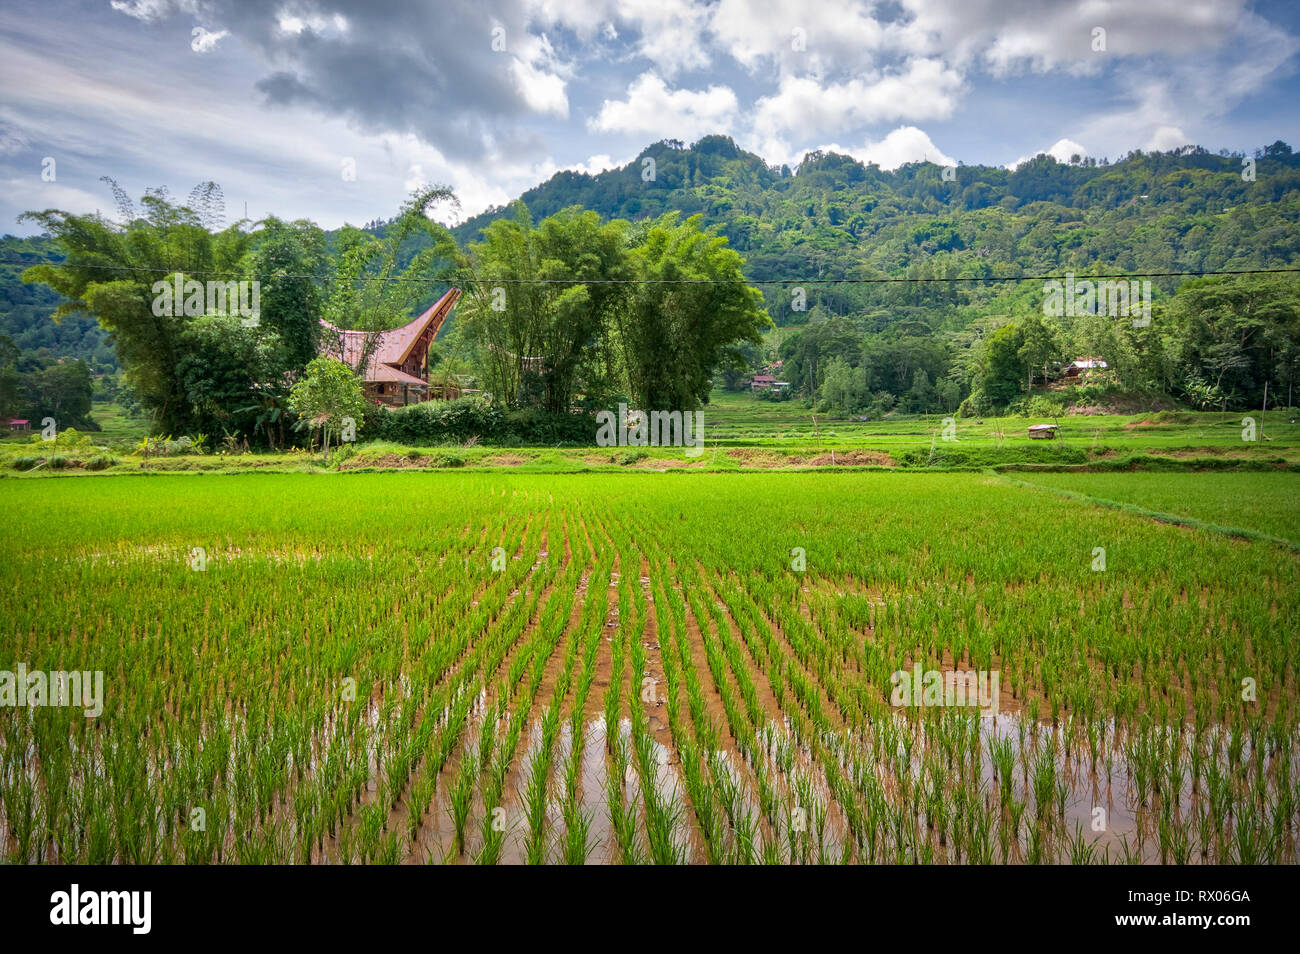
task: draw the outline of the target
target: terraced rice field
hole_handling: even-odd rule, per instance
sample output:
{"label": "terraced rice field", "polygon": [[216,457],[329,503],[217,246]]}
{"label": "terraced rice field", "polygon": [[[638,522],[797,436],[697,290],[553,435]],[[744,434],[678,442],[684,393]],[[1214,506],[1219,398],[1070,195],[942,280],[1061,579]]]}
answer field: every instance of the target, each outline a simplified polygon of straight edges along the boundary
{"label": "terraced rice field", "polygon": [[[75,707],[0,707],[0,848],[14,862],[728,863],[1295,862],[1300,772],[1296,686],[1300,623],[1300,556],[1283,546],[1168,525],[977,474],[390,474],[112,477],[6,483],[0,504],[0,669],[104,671],[103,713],[92,719]],[[895,672],[914,670],[997,674],[997,713],[959,705],[894,705]],[[1269,498],[1292,523],[1294,494]],[[1214,475],[1219,495],[1236,476]]]}
{"label": "terraced rice field", "polygon": [[1125,473],[1038,473],[1017,475],[1026,481],[1038,485],[1132,505],[1153,511],[1192,519],[1226,528],[1239,528],[1288,541],[1300,549],[1300,482],[1293,473],[1279,472],[1201,474]]}

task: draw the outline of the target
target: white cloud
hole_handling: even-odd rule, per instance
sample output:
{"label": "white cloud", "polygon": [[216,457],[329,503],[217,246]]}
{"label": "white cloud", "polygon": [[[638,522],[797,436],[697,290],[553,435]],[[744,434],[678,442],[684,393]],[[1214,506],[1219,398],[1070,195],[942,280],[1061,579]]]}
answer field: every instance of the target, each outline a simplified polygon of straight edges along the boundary
{"label": "white cloud", "polygon": [[39,166],[27,177],[13,177],[0,180],[0,192],[9,196],[23,196],[28,209],[42,209],[56,208],[76,214],[89,214],[99,210],[110,213],[113,206],[112,197],[107,193],[97,196],[75,187],[66,186],[57,182],[46,182],[41,179]]}
{"label": "white cloud", "polygon": [[15,155],[30,147],[30,140],[22,130],[0,118],[0,156],[7,155]]}
{"label": "white cloud", "polygon": [[569,103],[566,91],[566,78],[573,74],[573,66],[558,57],[548,37],[528,34],[511,45],[512,54],[510,72],[516,90],[530,110],[538,114],[553,115],[566,120],[569,115]]}
{"label": "white cloud", "polygon": [[1147,151],[1167,151],[1179,148],[1190,143],[1189,137],[1180,129],[1176,126],[1162,125],[1155,130],[1151,137],[1142,148]]}
{"label": "white cloud", "polygon": [[[816,151],[847,155],[866,165],[874,163],[883,170],[890,171],[910,162],[928,161],[943,166],[956,166],[957,160],[943,152],[922,129],[909,125],[896,128],[880,140],[868,141],[860,146],[843,146],[837,142],[827,143],[816,147]],[[759,151],[766,161],[775,164],[797,165],[811,149],[798,149],[796,155],[778,146],[773,152]]]}
{"label": "white cloud", "polygon": [[864,2],[834,3],[809,3],[805,0],[721,0],[713,10],[709,24],[715,43],[749,71],[756,72],[774,61],[780,65],[782,73],[802,73],[822,77],[841,70],[857,71],[871,66],[873,52],[885,48],[887,28],[871,15],[871,4]]}
{"label": "white cloud", "polygon": [[635,24],[641,33],[636,52],[651,61],[660,73],[671,78],[681,71],[709,67],[711,60],[704,40],[709,17],[708,7],[689,0],[620,0],[618,7],[619,18]]}
{"label": "white cloud", "polygon": [[152,22],[168,16],[175,12],[197,13],[198,0],[112,0],[110,5],[112,9],[144,22]]}
{"label": "white cloud", "polygon": [[556,171],[571,171],[594,175],[607,170],[623,168],[635,159],[634,155],[621,160],[613,160],[609,154],[591,155],[585,162],[577,162]]}
{"label": "white cloud", "polygon": [[[965,0],[958,4],[937,0],[900,0],[909,18],[891,32],[896,43],[912,52],[942,55],[955,65],[982,65],[998,76],[1027,68],[1040,73],[1061,68],[1075,73],[1105,66],[1110,59],[1166,54],[1183,55],[1221,46],[1235,33],[1248,15],[1247,0],[1145,0],[1141,4],[1120,0],[1090,0],[1084,3],[1059,3],[1046,0]],[[1105,29],[1106,50],[1101,53],[1093,49],[1093,29]]]}
{"label": "white cloud", "polygon": [[222,39],[229,35],[229,31],[224,30],[213,32],[201,27],[194,27],[192,33],[191,47],[196,53],[205,54],[212,51]]}
{"label": "white cloud", "polygon": [[670,90],[661,78],[652,72],[646,72],[628,87],[626,100],[605,100],[597,116],[588,120],[588,128],[595,132],[671,137],[689,140],[711,133],[729,131],[735,122],[739,107],[736,95],[728,86],[714,85],[703,91]]}
{"label": "white cloud", "polygon": [[766,141],[790,136],[807,142],[808,137],[881,122],[908,120],[947,119],[955,111],[962,86],[962,77],[936,59],[917,59],[908,63],[905,72],[875,73],[840,83],[823,84],[810,77],[784,77],[776,95],[760,98],[755,105],[755,133]]}
{"label": "white cloud", "polygon": [[404,187],[408,193],[429,185],[424,176],[422,165],[419,163],[412,163],[408,170],[407,178],[404,183]]}
{"label": "white cloud", "polygon": [[347,33],[350,28],[349,20],[341,12],[328,16],[297,5],[291,5],[282,8],[276,13],[277,27],[281,32],[297,36],[306,31],[321,35]]}
{"label": "white cloud", "polygon": [[910,125],[896,128],[881,140],[867,143],[859,150],[850,150],[849,154],[865,163],[875,162],[881,169],[891,170],[910,162],[927,161],[946,166],[957,165],[957,160],[942,152],[922,129]]}
{"label": "white cloud", "polygon": [[553,115],[566,119],[569,114],[569,106],[564,79],[516,58],[511,65],[511,72],[517,89],[530,109],[536,113]]}
{"label": "white cloud", "polygon": [[[583,3],[561,0],[528,0],[527,5],[535,22],[545,25],[559,25],[571,30],[583,41],[591,41],[598,36],[608,43],[631,32],[636,38],[633,47],[634,55],[648,59],[657,74],[671,78],[684,71],[707,68],[711,63],[707,34],[710,17],[710,5],[692,0],[589,0]],[[630,29],[620,34],[617,23],[623,24]]]}
{"label": "white cloud", "polygon": [[1061,138],[1050,147],[1044,150],[1040,150],[1030,155],[1023,156],[1013,162],[1007,164],[1007,168],[1014,169],[1034,158],[1041,153],[1045,153],[1061,163],[1068,164],[1072,156],[1076,155],[1083,157],[1089,155],[1086,148],[1080,143],[1068,138]]}

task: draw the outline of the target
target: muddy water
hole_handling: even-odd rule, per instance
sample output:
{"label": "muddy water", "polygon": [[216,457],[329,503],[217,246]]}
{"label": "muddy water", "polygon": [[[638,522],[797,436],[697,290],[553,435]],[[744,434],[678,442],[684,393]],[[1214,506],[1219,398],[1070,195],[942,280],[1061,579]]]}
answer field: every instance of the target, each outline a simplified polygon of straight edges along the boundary
{"label": "muddy water", "polygon": [[[776,843],[781,861],[802,861],[835,860],[845,848],[855,861],[894,861],[900,812],[908,827],[906,859],[947,863],[970,860],[955,853],[952,822],[932,824],[926,790],[940,769],[946,795],[966,785],[992,828],[993,862],[1004,860],[998,829],[1011,828],[991,747],[1011,744],[1010,797],[1021,814],[1010,841],[1009,862],[1030,860],[1030,828],[1040,827],[1044,862],[1070,862],[1070,838],[1083,838],[1096,860],[1133,858],[1148,863],[1177,860],[1160,852],[1161,796],[1142,791],[1130,754],[1143,744],[1182,744],[1176,790],[1171,784],[1168,755],[1155,757],[1170,826],[1185,829],[1192,845],[1185,858],[1190,863],[1224,860],[1199,851],[1199,818],[1208,814],[1230,828],[1257,795],[1243,780],[1257,758],[1249,739],[1234,740],[1225,730],[1212,730],[1198,739],[1204,762],[1213,758],[1231,790],[1227,810],[1213,806],[1205,768],[1193,784],[1189,752],[1198,742],[1190,727],[1177,740],[1158,729],[1145,736],[1109,722],[1092,725],[1098,751],[1094,762],[1087,727],[1033,723],[1014,713],[963,720],[965,757],[949,755],[958,718],[949,714],[918,719],[891,714],[862,731],[830,733],[815,746],[800,743],[785,723],[771,722],[758,732],[757,748],[743,755],[731,747],[704,754],[704,774],[727,818],[721,860],[762,861]],[[613,770],[603,717],[584,718],[578,740],[568,719],[557,730],[547,779],[545,859],[550,863],[563,859],[565,771],[579,742],[576,805],[587,821],[587,864],[613,863],[620,859],[607,800]],[[441,771],[431,806],[415,806],[422,820],[404,855],[407,863],[472,863],[482,847],[482,774],[477,774],[463,855],[454,854],[450,797],[462,757],[476,758],[482,724],[492,711],[481,695],[470,708],[461,750],[454,752]],[[528,828],[522,800],[528,769],[541,752],[541,718],[533,718],[521,737],[501,796],[506,828],[500,863],[525,863]],[[705,859],[703,838],[688,802],[676,747],[654,742],[650,781],[660,802],[683,807],[674,837],[692,863]],[[826,779],[826,760],[832,761],[853,788],[857,812],[873,812],[882,833],[874,855],[862,852]],[[638,805],[636,837],[641,856],[648,856],[641,780],[633,757],[617,787],[625,805]],[[1049,761],[1055,781],[1051,805],[1040,822],[1034,774]],[[1277,752],[1262,751],[1267,806],[1273,805],[1281,779]],[[11,759],[5,785],[39,780],[36,751],[30,750],[21,769]],[[289,847],[294,844],[292,801],[283,801],[273,813]],[[1283,860],[1296,862],[1296,818],[1282,820]],[[765,814],[756,781],[765,777],[776,801],[775,812]],[[404,798],[389,819],[389,827],[403,830],[410,809]],[[339,843],[329,838],[313,861],[338,861]],[[363,807],[375,801],[375,752],[370,751],[372,780],[358,800]],[[370,704],[364,721],[369,733],[380,735],[380,708]],[[8,816],[0,812],[0,845],[15,850]],[[1300,747],[1292,747],[1289,781],[1293,793],[1300,775]],[[621,745],[632,751],[631,722],[623,718],[617,728]],[[506,722],[495,723],[494,758],[503,743]],[[319,734],[313,741],[308,774],[321,754]],[[792,831],[793,809],[802,809],[801,830]],[[236,858],[235,845],[226,844],[225,858]],[[1227,753],[1235,744],[1240,752],[1231,764]],[[874,803],[864,794],[869,788],[880,794]]]}

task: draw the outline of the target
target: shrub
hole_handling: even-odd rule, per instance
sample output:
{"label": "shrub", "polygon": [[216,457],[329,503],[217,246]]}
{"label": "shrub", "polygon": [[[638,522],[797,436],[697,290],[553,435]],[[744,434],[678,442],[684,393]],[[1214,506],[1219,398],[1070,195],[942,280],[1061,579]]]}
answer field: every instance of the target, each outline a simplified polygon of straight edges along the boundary
{"label": "shrub", "polygon": [[194,437],[184,436],[174,439],[169,436],[159,437],[144,437],[137,446],[134,453],[147,457],[167,456],[167,457],[206,453],[205,445],[206,435],[200,434]]}
{"label": "shrub", "polygon": [[379,439],[409,445],[430,445],[474,442],[501,446],[560,445],[586,446],[593,444],[597,430],[593,416],[588,414],[553,414],[534,408],[505,411],[482,398],[470,397],[447,402],[432,401],[380,413],[374,428],[370,433]]}
{"label": "shrub", "polygon": [[506,414],[505,430],[503,443],[519,446],[542,444],[588,446],[594,444],[597,431],[594,414],[553,414],[535,408],[512,410]]}
{"label": "shrub", "polygon": [[93,471],[104,470],[118,463],[117,459],[111,455],[106,453],[101,453],[87,460],[83,468]]}
{"label": "shrub", "polygon": [[933,452],[928,448],[915,448],[894,456],[903,467],[983,467],[1009,463],[1083,464],[1089,457],[1084,449],[1060,443],[1040,443],[1008,445],[1001,447],[977,447],[965,448],[947,442],[934,446]]}
{"label": "shrub", "polygon": [[472,437],[486,438],[498,434],[502,429],[505,414],[481,398],[463,398],[448,402],[426,402],[380,413],[378,428],[374,433],[377,438],[405,444],[430,444],[465,441]]}
{"label": "shrub", "polygon": [[334,448],[331,452],[329,457],[328,466],[337,468],[356,453],[355,445],[348,443]]}
{"label": "shrub", "polygon": [[1035,395],[1027,401],[1026,410],[1027,416],[1057,418],[1063,416],[1065,411],[1065,402],[1058,400],[1054,400],[1042,395]]}

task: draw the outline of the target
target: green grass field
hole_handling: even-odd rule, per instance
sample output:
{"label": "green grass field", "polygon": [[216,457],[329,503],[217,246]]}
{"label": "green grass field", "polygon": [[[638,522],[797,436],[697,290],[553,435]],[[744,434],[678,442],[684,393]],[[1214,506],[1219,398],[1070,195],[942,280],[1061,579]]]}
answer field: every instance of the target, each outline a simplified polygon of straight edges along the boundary
{"label": "green grass field", "polygon": [[[1057,423],[1061,428],[1056,442],[1087,448],[1108,448],[1117,452],[1210,447],[1242,453],[1295,448],[1300,444],[1300,424],[1291,422],[1296,413],[1278,410],[1265,414],[1161,411],[1149,414],[987,418],[980,423],[968,418],[954,418],[958,444],[984,447],[1028,443],[1027,426],[1039,423]],[[865,422],[832,419],[815,413],[797,400],[769,402],[745,393],[714,390],[704,411],[707,440],[721,445],[787,448],[849,446],[889,450],[942,447],[945,415],[903,416],[896,420]],[[1249,416],[1263,425],[1253,446],[1242,440],[1242,418]]]}
{"label": "green grass field", "polygon": [[1163,412],[1157,414],[1062,417],[1056,440],[1030,440],[1028,425],[1047,422],[1038,418],[1013,417],[972,420],[916,417],[877,422],[834,421],[815,415],[796,402],[770,403],[748,395],[716,391],[704,411],[705,447],[701,455],[688,458],[681,448],[637,447],[505,447],[480,445],[410,446],[367,440],[365,433],[337,459],[326,462],[301,450],[230,455],[220,453],[142,458],[136,450],[144,426],[112,412],[99,421],[106,430],[84,434],[76,446],[43,442],[38,436],[0,441],[0,477],[68,476],[86,473],[88,461],[97,458],[93,473],[278,471],[296,473],[335,469],[505,469],[526,473],[665,471],[803,470],[833,468],[982,469],[1013,464],[1123,469],[1160,467],[1199,470],[1215,467],[1267,469],[1300,467],[1300,426],[1283,410],[1256,416],[1255,440],[1243,440],[1242,414]]}
{"label": "green grass field", "polygon": [[1292,473],[1244,473],[1172,474],[1147,473],[1065,474],[1033,474],[1028,481],[1042,486],[1133,505],[1149,510],[1192,519],[1228,528],[1240,528],[1291,541],[1300,550],[1300,475]]}
{"label": "green grass field", "polygon": [[[0,846],[10,862],[919,862],[1296,862],[1300,557],[1286,546],[1166,523],[1016,483],[1020,478],[1163,508],[1178,504],[1217,522],[1288,528],[1295,525],[1295,474],[1081,475],[875,472],[522,475],[502,468],[468,472],[193,475],[7,481],[0,503],[0,669],[103,671],[102,713],[87,719],[82,706],[0,707]],[[940,683],[968,670],[989,693],[899,697],[898,682],[915,667]]]}

